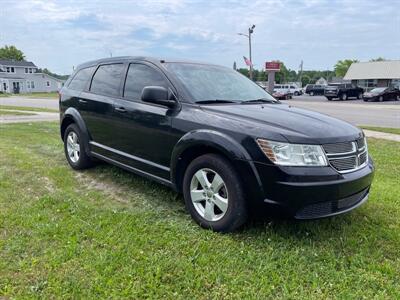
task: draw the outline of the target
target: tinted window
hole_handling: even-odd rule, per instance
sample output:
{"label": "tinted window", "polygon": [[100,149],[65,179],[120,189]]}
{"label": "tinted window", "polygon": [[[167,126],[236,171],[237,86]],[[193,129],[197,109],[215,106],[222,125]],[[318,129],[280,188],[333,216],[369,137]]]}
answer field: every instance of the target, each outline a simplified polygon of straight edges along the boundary
{"label": "tinted window", "polygon": [[141,94],[144,87],[149,86],[159,86],[168,87],[167,82],[163,75],[158,71],[146,65],[140,64],[130,64],[126,80],[124,92],[124,97],[129,99],[133,99],[137,100],[141,98]]}
{"label": "tinted window", "polygon": [[94,76],[92,82],[90,90],[94,93],[105,95],[114,96],[119,96],[119,91],[120,81],[122,76],[123,66],[122,64],[111,64],[109,65],[103,65],[99,67]]}
{"label": "tinted window", "polygon": [[94,67],[90,67],[88,68],[82,69],[78,71],[68,86],[68,88],[81,91],[85,89],[86,85],[89,80],[92,73],[94,69]]}

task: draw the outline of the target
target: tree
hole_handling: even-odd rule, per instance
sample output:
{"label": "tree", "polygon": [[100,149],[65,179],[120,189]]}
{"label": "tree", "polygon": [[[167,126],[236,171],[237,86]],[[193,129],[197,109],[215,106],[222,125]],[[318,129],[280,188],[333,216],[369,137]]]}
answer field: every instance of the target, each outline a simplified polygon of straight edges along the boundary
{"label": "tree", "polygon": [[0,48],[0,59],[7,59],[21,61],[25,59],[25,56],[22,51],[18,49],[14,46],[9,46],[5,45],[4,47]]}
{"label": "tree", "polygon": [[377,57],[379,58],[371,59],[370,62],[387,61],[386,60],[386,59],[381,57]]}
{"label": "tree", "polygon": [[352,63],[355,63],[359,61],[357,60],[346,59],[344,60],[340,60],[335,64],[334,69],[335,73],[337,77],[344,77],[350,67]]}

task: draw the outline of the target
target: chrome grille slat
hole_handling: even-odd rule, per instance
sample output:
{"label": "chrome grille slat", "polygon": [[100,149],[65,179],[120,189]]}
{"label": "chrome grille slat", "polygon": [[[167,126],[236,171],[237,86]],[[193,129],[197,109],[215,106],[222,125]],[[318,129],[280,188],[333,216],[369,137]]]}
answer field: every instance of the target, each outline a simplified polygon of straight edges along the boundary
{"label": "chrome grille slat", "polygon": [[325,151],[328,155],[331,154],[345,153],[349,153],[355,151],[354,144],[351,142],[341,142],[343,143],[327,144],[323,145],[323,147]]}
{"label": "chrome grille slat", "polygon": [[323,145],[323,148],[327,156],[330,165],[340,173],[346,173],[354,171],[366,165],[368,161],[368,154],[366,144],[364,138],[363,138],[350,142],[346,142],[326,144]]}

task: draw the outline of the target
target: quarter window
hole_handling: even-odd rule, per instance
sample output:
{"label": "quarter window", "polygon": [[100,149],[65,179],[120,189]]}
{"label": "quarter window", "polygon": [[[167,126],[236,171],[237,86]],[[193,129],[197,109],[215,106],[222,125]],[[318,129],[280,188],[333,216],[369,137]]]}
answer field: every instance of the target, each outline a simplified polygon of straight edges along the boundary
{"label": "quarter window", "polygon": [[122,75],[123,68],[123,64],[111,64],[109,65],[101,65],[96,72],[93,78],[90,90],[94,93],[111,96],[119,96],[119,88]]}
{"label": "quarter window", "polygon": [[162,74],[158,71],[146,65],[140,64],[130,64],[125,84],[124,93],[124,97],[129,99],[136,100],[140,100],[143,88],[147,86],[158,86],[167,87],[168,85],[166,80]]}
{"label": "quarter window", "polygon": [[71,81],[68,86],[71,89],[80,91],[84,90],[88,82],[95,67],[88,67],[90,68],[85,68],[78,71]]}

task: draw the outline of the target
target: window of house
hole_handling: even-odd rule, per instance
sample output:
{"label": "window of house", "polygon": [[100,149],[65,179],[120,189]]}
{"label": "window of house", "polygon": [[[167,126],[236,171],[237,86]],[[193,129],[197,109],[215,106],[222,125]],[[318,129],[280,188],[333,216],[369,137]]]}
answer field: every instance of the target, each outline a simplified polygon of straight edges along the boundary
{"label": "window of house", "polygon": [[27,83],[27,87],[29,90],[31,86],[29,80]]}
{"label": "window of house", "polygon": [[31,81],[31,88],[34,89],[35,87],[34,81]]}
{"label": "window of house", "polygon": [[14,67],[11,67],[11,73],[15,73],[15,71]]}
{"label": "window of house", "polygon": [[107,65],[100,65],[93,77],[90,89],[91,92],[98,94],[112,96],[119,96],[119,89],[120,83],[122,76],[122,72],[124,67],[123,64],[111,64]]}
{"label": "window of house", "polygon": [[75,75],[71,81],[68,86],[71,89],[80,91],[84,90],[93,72],[95,67],[88,67],[90,68],[85,68],[78,71]]}
{"label": "window of house", "polygon": [[31,68],[29,68],[29,73],[33,73],[33,69]]}
{"label": "window of house", "polygon": [[131,64],[129,67],[124,90],[124,97],[129,99],[136,100],[140,99],[143,88],[147,86],[159,86],[168,87],[167,81],[162,74],[158,71],[146,65],[140,64]]}
{"label": "window of house", "polygon": [[6,91],[7,91],[7,84],[5,83],[3,83],[3,90]]}
{"label": "window of house", "polygon": [[46,84],[47,87],[50,87],[50,81],[47,81]]}
{"label": "window of house", "polygon": [[28,68],[25,68],[25,73],[28,73]]}

